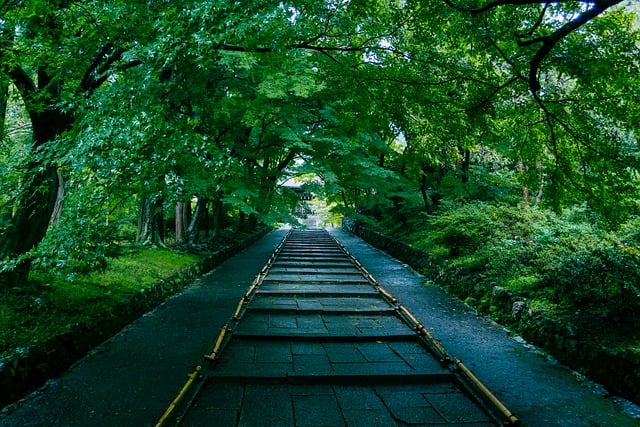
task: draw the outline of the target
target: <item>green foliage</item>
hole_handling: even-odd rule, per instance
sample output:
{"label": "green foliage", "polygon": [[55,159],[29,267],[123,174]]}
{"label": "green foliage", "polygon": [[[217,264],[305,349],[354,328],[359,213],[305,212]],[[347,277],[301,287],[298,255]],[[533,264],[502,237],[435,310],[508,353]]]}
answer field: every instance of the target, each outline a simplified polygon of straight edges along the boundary
{"label": "green foliage", "polygon": [[459,205],[454,204],[450,207],[444,207],[441,214],[432,220],[431,226],[435,231],[434,242],[449,247],[452,255],[458,256],[471,254],[485,247],[492,238],[513,239],[521,238],[525,228],[521,223],[522,217],[516,208],[503,205],[495,205],[482,202],[472,202]]}
{"label": "green foliage", "polygon": [[575,219],[570,222],[558,222],[550,226],[540,226],[535,232],[538,242],[537,247],[532,249],[531,264],[540,264],[538,288],[550,288],[554,290],[551,296],[555,302],[568,300],[573,305],[591,307],[602,316],[620,319],[637,309],[640,302],[640,289],[637,285],[640,272],[640,260],[637,255],[637,241],[628,246],[621,244],[615,233],[606,233],[586,222],[576,223]]}
{"label": "green foliage", "polygon": [[[223,202],[226,211],[250,216],[252,220],[269,223],[291,221],[296,201],[281,191],[280,184],[297,175],[313,174],[322,188],[320,193],[335,212],[408,221],[419,206],[434,214],[440,201],[461,203],[456,214],[450,204],[443,208],[447,222],[434,222],[438,235],[425,245],[458,256],[471,255],[496,233],[511,250],[492,261],[487,247],[472,264],[493,263],[492,269],[501,271],[515,259],[528,256],[525,234],[510,222],[518,216],[507,207],[520,203],[554,209],[559,215],[565,207],[583,203],[615,227],[638,213],[638,94],[627,87],[638,87],[638,31],[626,10],[610,10],[558,41],[533,78],[528,74],[537,43],[524,49],[513,33],[545,36],[558,28],[558,20],[546,19],[530,29],[542,10],[538,5],[498,7],[477,17],[443,2],[402,1],[348,2],[299,1],[292,3],[195,1],[173,2],[46,2],[31,0],[2,11],[0,85],[9,84],[11,94],[5,129],[35,121],[41,112],[60,114],[71,122],[33,150],[31,135],[5,135],[0,152],[0,227],[7,230],[20,197],[19,185],[28,181],[25,165],[59,167],[67,179],[65,209],[60,223],[31,255],[36,266],[81,271],[101,266],[134,223],[132,207],[120,208],[122,201],[151,198],[171,204],[197,197]],[[566,1],[548,6],[556,16],[574,17],[582,5]],[[30,92],[28,82],[45,85]],[[542,89],[530,92],[535,79]]]}
{"label": "green foliage", "polygon": [[583,207],[578,207],[557,215],[541,209],[473,202],[464,204],[448,203],[442,205],[438,214],[420,227],[420,231],[413,233],[413,247],[428,249],[442,267],[440,274],[453,289],[472,288],[479,284],[501,286],[527,298],[574,309],[588,309],[597,316],[619,321],[640,308],[640,289],[637,285],[640,273],[640,253],[636,218],[624,225],[619,232],[608,231],[596,222],[592,213]]}

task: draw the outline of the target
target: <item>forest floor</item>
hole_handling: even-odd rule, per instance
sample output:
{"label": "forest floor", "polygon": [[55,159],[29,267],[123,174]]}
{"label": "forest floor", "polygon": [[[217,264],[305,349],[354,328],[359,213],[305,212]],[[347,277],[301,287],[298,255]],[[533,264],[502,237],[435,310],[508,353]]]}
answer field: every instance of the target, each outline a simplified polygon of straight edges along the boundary
{"label": "forest floor", "polygon": [[8,288],[0,287],[0,358],[11,355],[16,349],[25,348],[44,342],[77,324],[87,322],[101,313],[107,313],[119,304],[161,280],[174,276],[184,268],[248,236],[235,230],[226,230],[223,235],[206,244],[187,247],[171,246],[167,248],[150,248],[132,245],[122,247],[120,256],[109,258],[105,269],[82,274],[58,274],[51,272],[33,271],[27,284]]}

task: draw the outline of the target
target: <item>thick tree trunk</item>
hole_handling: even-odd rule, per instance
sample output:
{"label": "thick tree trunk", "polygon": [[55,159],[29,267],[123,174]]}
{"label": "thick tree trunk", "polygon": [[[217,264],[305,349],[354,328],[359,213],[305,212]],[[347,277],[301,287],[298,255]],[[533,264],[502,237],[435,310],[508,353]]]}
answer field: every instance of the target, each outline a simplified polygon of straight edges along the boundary
{"label": "thick tree trunk", "polygon": [[[0,259],[19,256],[26,253],[35,247],[45,236],[56,200],[58,177],[55,168],[50,168],[37,172],[38,166],[34,164],[30,169],[32,172],[22,198],[17,205],[17,209],[4,233],[0,242]],[[30,270],[30,262],[26,260],[17,265],[12,271],[0,274],[0,283],[9,284],[19,284],[26,281]]]}
{"label": "thick tree trunk", "polygon": [[146,198],[141,200],[140,207],[140,213],[136,243],[148,246],[154,246],[165,247],[164,240],[163,215],[162,199],[150,199]]}
{"label": "thick tree trunk", "polygon": [[[29,166],[25,175],[25,182],[15,203],[16,210],[4,233],[0,237],[0,259],[15,258],[26,253],[35,247],[45,236],[53,214],[58,192],[59,179],[56,167],[42,163],[34,160]],[[52,141],[65,130],[69,128],[72,122],[72,117],[56,109],[51,109],[40,112],[31,112],[31,116],[34,138],[33,151]],[[25,260],[17,265],[12,271],[0,273],[0,284],[14,284],[26,282],[31,267],[30,262]]]}

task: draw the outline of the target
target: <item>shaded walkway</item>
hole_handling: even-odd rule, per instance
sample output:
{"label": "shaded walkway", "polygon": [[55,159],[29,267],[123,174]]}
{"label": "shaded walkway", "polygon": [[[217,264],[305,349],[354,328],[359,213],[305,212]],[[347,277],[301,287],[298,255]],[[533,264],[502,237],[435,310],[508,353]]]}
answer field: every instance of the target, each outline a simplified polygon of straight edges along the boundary
{"label": "shaded walkway", "polygon": [[211,348],[218,331],[231,315],[235,306],[284,235],[286,230],[278,230],[269,234],[254,245],[231,258],[172,298],[135,322],[76,364],[58,379],[49,382],[42,392],[35,393],[16,410],[6,417],[0,416],[0,426],[153,426],[185,381],[186,376]]}
{"label": "shaded walkway", "polygon": [[478,397],[479,393],[444,354],[439,353],[416,326],[404,308],[374,282],[325,230],[293,230],[260,275],[217,341],[223,344],[215,349],[201,371],[202,376],[185,388],[180,402],[166,414],[170,426],[180,417],[184,425],[232,427],[241,426],[370,426],[422,425],[490,427],[502,425],[502,416]]}
{"label": "shaded walkway", "polygon": [[[121,333],[105,343],[63,375],[9,413],[0,417],[0,426],[153,426],[195,366],[202,363],[202,356],[210,352],[217,333],[233,312],[238,302],[255,276],[284,235],[285,230],[278,230],[268,235],[255,245],[232,258],[161,306],[132,324]],[[527,426],[637,426],[637,422],[620,414],[614,404],[579,384],[568,370],[549,362],[545,358],[510,339],[503,329],[470,313],[464,305],[445,296],[439,289],[421,286],[423,278],[397,261],[372,248],[356,237],[338,230],[331,231],[390,292],[400,299],[443,344],[450,354],[462,359]]]}

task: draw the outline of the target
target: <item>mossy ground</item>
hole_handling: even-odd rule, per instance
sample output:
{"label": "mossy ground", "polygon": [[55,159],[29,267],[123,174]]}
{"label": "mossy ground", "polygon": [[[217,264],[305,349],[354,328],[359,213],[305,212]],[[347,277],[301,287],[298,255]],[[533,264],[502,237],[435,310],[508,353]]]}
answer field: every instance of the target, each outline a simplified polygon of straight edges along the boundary
{"label": "mossy ground", "polygon": [[67,330],[71,325],[88,321],[92,318],[109,311],[117,304],[155,283],[160,279],[175,274],[185,267],[198,261],[201,254],[192,254],[170,249],[129,247],[125,249],[120,257],[109,259],[107,267],[103,270],[73,277],[64,276],[45,272],[33,272],[30,276],[29,282],[23,285],[0,289],[0,357],[10,355],[16,348],[27,347],[44,341]]}

